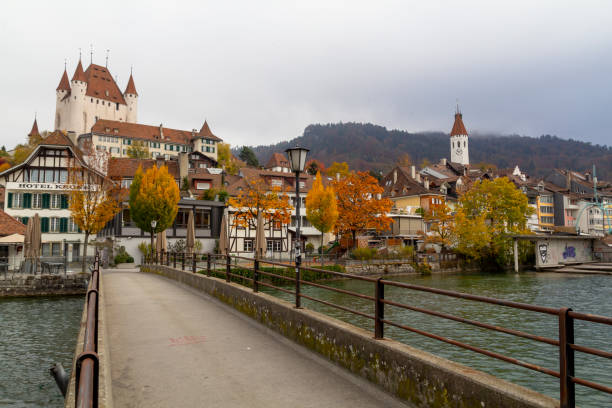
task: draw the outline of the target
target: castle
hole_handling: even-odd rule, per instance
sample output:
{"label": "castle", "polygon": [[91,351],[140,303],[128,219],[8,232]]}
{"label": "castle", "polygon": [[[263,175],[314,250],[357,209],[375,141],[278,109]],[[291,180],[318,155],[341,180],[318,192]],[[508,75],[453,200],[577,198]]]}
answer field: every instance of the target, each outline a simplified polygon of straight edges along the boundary
{"label": "castle", "polygon": [[85,72],[80,59],[70,82],[65,68],[56,92],[56,99],[55,130],[63,130],[69,132],[73,132],[77,135],[89,133],[93,125],[100,119],[106,119],[120,122],[137,123],[138,95],[131,72],[125,91],[123,94],[107,68],[102,66],[91,63]]}

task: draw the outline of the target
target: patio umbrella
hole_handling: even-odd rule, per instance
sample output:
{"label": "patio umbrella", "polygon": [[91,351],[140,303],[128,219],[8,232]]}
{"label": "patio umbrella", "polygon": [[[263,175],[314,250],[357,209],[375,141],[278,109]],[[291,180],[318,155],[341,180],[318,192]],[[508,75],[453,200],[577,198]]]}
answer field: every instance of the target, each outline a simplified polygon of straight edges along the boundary
{"label": "patio umbrella", "polygon": [[32,220],[32,228],[31,249],[31,253],[30,257],[37,258],[40,256],[41,240],[42,242],[41,235],[41,223],[39,215],[36,213]]}
{"label": "patio umbrella", "polygon": [[228,255],[229,249],[228,227],[227,226],[227,210],[225,210],[221,220],[221,225],[219,241],[219,250],[220,254],[224,255]]}
{"label": "patio umbrella", "polygon": [[158,232],[156,235],[156,251],[159,253],[163,252],[167,252],[167,242],[165,229],[164,231]]}
{"label": "patio umbrella", "polygon": [[257,217],[256,233],[255,250],[255,255],[257,259],[263,258],[266,248],[266,243],[264,225],[262,212],[259,210]]}
{"label": "patio umbrella", "polygon": [[24,238],[24,256],[27,260],[31,255],[32,241],[32,232],[33,220],[29,220],[31,221],[26,224],[26,230]]}
{"label": "patio umbrella", "polygon": [[187,228],[186,243],[187,251],[190,255],[194,252],[195,240],[195,235],[194,218],[193,211],[189,211],[188,221]]}

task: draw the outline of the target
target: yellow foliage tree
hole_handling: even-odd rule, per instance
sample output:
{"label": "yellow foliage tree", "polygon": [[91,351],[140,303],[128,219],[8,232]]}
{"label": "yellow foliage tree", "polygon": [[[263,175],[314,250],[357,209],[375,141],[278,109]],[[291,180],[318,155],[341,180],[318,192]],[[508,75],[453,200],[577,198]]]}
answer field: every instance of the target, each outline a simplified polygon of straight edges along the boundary
{"label": "yellow foliage tree", "polygon": [[230,146],[228,143],[218,143],[217,147],[217,151],[218,163],[225,169],[226,173],[232,175],[236,175],[238,172],[239,165],[232,154]]}
{"label": "yellow foliage tree", "polygon": [[147,159],[151,158],[151,154],[148,147],[144,141],[135,140],[132,144],[128,147],[127,152],[128,157],[132,158],[143,159]]}
{"label": "yellow foliage tree", "polygon": [[[130,186],[129,198],[130,214],[132,219],[141,230],[150,232],[151,238],[151,246],[153,249],[153,237],[155,233],[164,231],[171,226],[175,219],[178,211],[178,203],[180,200],[180,193],[179,188],[174,178],[168,173],[168,169],[165,165],[158,167],[154,165],[145,172],[139,167]],[[156,222],[155,228],[151,226],[152,221]]]}
{"label": "yellow foliage tree", "polygon": [[88,242],[89,236],[97,233],[120,211],[120,202],[123,198],[121,187],[105,176],[107,172],[109,155],[105,152],[98,152],[90,146],[84,149],[87,154],[87,162],[84,166],[79,160],[73,159],[68,170],[68,180],[72,186],[69,197],[69,207],[74,223],[85,233],[82,262],[82,272],[85,273]]}
{"label": "yellow foliage tree", "polygon": [[331,177],[336,178],[338,174],[340,178],[348,177],[349,173],[349,167],[347,163],[345,162],[333,162],[328,168],[326,171],[328,176]]}
{"label": "yellow foliage tree", "polygon": [[443,249],[452,244],[454,221],[454,217],[451,210],[445,202],[438,204],[434,204],[430,206],[429,210],[425,212],[423,218],[426,224],[428,224],[431,234],[425,236],[425,241],[431,243],[439,244]]}
{"label": "yellow foliage tree", "polygon": [[335,228],[339,233],[351,233],[353,240],[353,245],[355,245],[356,233],[368,229],[374,229],[380,232],[388,229],[392,221],[386,214],[390,211],[393,205],[392,201],[386,198],[379,198],[384,190],[378,183],[376,179],[365,172],[349,173],[345,178],[335,181],[333,185],[336,192],[339,215]]}
{"label": "yellow foliage tree", "polygon": [[276,187],[269,188],[263,179],[257,178],[253,179],[245,179],[245,187],[238,196],[229,198],[229,205],[235,209],[233,217],[233,222],[234,226],[256,228],[257,216],[261,210],[264,222],[264,227],[273,223],[288,224],[291,219],[291,212],[293,208],[287,194],[282,192],[280,188]]}
{"label": "yellow foliage tree", "polygon": [[317,172],[316,177],[311,188],[306,197],[306,210],[307,218],[317,230],[321,231],[321,249],[322,251],[324,233],[328,232],[332,230],[338,218],[338,211],[335,193],[331,185],[326,188],[323,187],[321,172]]}

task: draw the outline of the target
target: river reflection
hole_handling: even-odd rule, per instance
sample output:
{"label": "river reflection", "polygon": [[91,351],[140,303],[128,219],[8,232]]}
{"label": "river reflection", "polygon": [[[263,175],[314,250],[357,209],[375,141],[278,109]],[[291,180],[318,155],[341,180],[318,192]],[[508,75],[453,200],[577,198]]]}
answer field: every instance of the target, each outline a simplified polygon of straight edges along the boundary
{"label": "river reflection", "polygon": [[56,362],[60,362],[70,372],[84,300],[83,296],[64,297],[0,298],[0,406],[21,407],[64,407],[64,400],[48,369]]}
{"label": "river reflection", "polygon": [[[612,279],[608,276],[574,276],[550,273],[522,273],[518,275],[501,273],[419,277],[396,277],[391,280],[520,302],[553,307],[570,307],[576,311],[612,316]],[[386,305],[385,312],[386,319],[542,366],[558,371],[558,347],[525,339]],[[556,339],[558,338],[558,317],[488,304],[399,288],[385,287],[385,298],[402,303],[455,315],[461,317]],[[385,336],[446,358],[472,367],[557,398],[559,386],[556,378],[514,365],[387,325],[385,329]],[[612,386],[612,360],[576,352],[576,376]],[[612,342],[612,327],[603,325],[576,321],[575,326],[575,339],[578,344],[610,351]],[[374,312],[372,302],[338,293],[303,285],[303,293],[313,297],[351,307],[369,314]],[[373,331],[373,321],[304,298],[302,305]],[[576,386],[578,407],[612,407],[612,396],[580,386]],[[374,295],[373,285],[367,281],[330,281],[331,286],[366,294]],[[292,302],[293,296],[276,291],[275,295]]]}

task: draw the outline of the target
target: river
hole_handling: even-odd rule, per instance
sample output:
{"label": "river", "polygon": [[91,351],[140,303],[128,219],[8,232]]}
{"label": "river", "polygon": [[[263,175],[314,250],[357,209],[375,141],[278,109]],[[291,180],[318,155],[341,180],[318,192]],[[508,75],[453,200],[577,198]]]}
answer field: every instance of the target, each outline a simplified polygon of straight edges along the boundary
{"label": "river", "polygon": [[56,362],[60,362],[69,373],[74,355],[84,300],[84,296],[58,297],[0,298],[0,407],[64,407],[64,399],[49,372],[49,368]]}
{"label": "river", "polygon": [[[577,311],[612,316],[612,278],[608,276],[592,276],[529,272],[518,274],[475,274],[446,276],[434,275],[426,277],[416,276],[390,278],[398,281],[550,307],[570,307]],[[385,318],[390,320],[539,365],[558,370],[558,347],[495,332],[386,305]],[[558,338],[558,320],[555,316],[545,315],[499,306],[392,287],[385,287],[385,299],[456,315],[462,317],[552,338]],[[386,326],[384,335],[415,347],[480,370],[557,398],[559,391],[558,379],[536,372],[397,328]],[[576,376],[612,386],[612,360],[576,352]],[[575,326],[575,341],[579,344],[611,352],[612,326],[576,321]],[[303,294],[341,305],[346,305],[369,314],[373,314],[373,305],[370,301],[302,284]],[[372,331],[374,322],[359,316],[303,298],[303,306],[329,315]],[[577,405],[581,407],[612,407],[612,396],[604,393],[577,385]],[[366,294],[373,295],[373,284],[361,281],[344,280],[329,282],[330,286]],[[289,301],[293,302],[293,297],[278,291],[265,290]]]}

